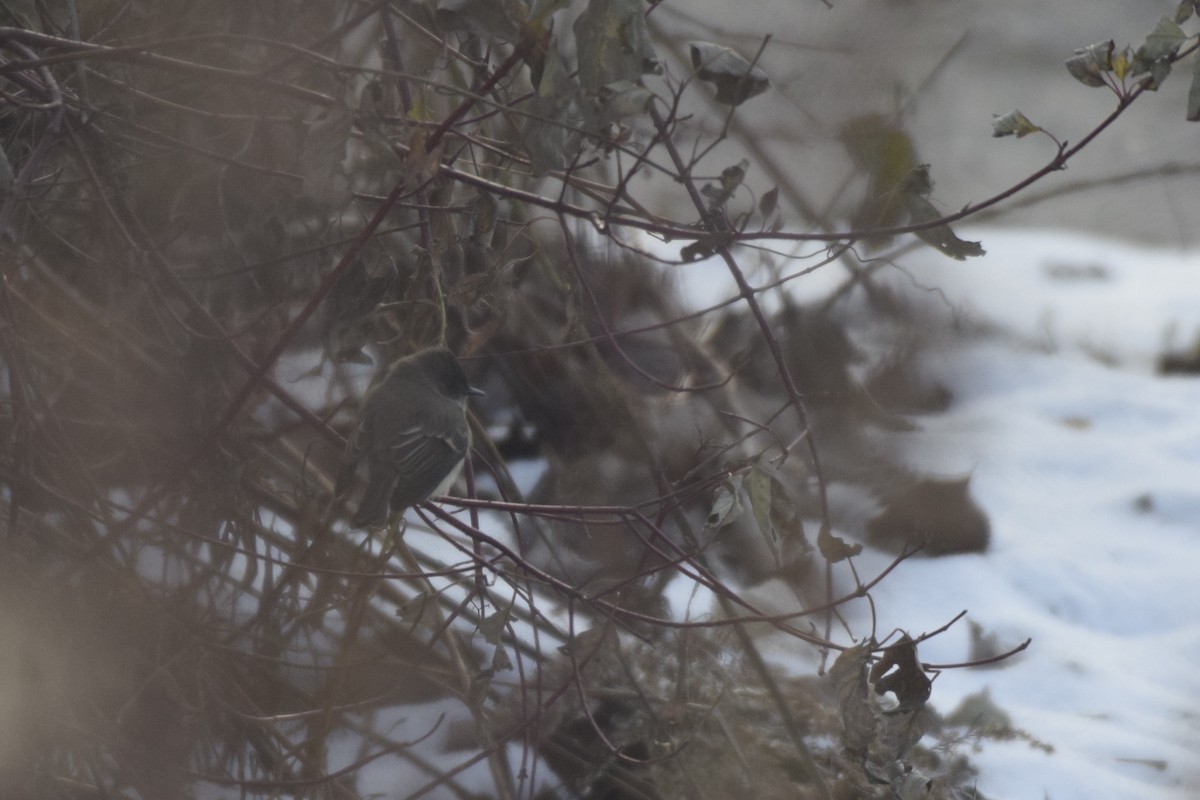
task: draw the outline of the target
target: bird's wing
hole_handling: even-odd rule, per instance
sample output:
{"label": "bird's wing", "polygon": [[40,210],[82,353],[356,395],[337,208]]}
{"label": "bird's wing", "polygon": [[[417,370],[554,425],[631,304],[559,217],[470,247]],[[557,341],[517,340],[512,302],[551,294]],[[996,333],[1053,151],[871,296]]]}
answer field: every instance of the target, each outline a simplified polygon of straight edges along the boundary
{"label": "bird's wing", "polygon": [[446,436],[429,435],[421,430],[411,430],[405,432],[399,441],[389,450],[389,461],[397,476],[397,481],[392,493],[391,507],[396,510],[414,505],[428,499],[455,470],[465,455],[468,445],[468,439],[464,432]]}

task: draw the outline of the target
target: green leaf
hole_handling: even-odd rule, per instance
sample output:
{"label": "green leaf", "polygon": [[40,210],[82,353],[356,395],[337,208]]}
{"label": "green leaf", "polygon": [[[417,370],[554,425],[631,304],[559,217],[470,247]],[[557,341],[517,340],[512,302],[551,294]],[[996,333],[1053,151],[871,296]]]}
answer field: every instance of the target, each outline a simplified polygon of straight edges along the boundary
{"label": "green leaf", "polygon": [[1040,127],[1034,124],[1020,111],[1015,109],[1002,116],[998,115],[993,115],[993,137],[1001,137],[1014,135],[1018,138],[1041,131]]}
{"label": "green leaf", "polygon": [[761,69],[730,48],[709,42],[696,41],[688,43],[693,66],[698,77],[713,84],[717,90],[716,98],[718,102],[736,107],[749,99],[766,91],[770,84],[769,76]]}

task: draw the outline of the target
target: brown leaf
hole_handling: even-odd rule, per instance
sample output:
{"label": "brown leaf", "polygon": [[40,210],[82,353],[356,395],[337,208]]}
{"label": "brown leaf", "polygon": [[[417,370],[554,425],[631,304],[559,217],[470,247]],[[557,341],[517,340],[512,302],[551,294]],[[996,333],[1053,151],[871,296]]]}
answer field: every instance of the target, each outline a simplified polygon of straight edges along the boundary
{"label": "brown leaf", "polygon": [[874,644],[872,640],[842,652],[831,667],[830,674],[842,719],[841,741],[846,750],[859,758],[865,757],[875,737],[877,722],[875,713],[868,701],[868,687],[866,677],[866,664]]}
{"label": "brown leaf", "polygon": [[849,557],[858,555],[862,550],[862,544],[849,544],[843,539],[832,534],[828,527],[823,525],[818,535],[818,548],[825,559],[830,563],[836,563]]}
{"label": "brown leaf", "polygon": [[874,692],[880,695],[891,691],[898,698],[900,711],[910,709],[923,705],[930,695],[932,684],[924,672],[918,659],[916,644],[905,634],[897,644],[884,650],[882,655],[870,671],[869,679],[874,685]]}
{"label": "brown leaf", "polygon": [[751,63],[731,48],[707,42],[697,41],[689,43],[691,58],[697,77],[713,84],[717,88],[716,100],[726,105],[737,106],[749,99],[766,91],[770,84],[769,78],[763,70]]}

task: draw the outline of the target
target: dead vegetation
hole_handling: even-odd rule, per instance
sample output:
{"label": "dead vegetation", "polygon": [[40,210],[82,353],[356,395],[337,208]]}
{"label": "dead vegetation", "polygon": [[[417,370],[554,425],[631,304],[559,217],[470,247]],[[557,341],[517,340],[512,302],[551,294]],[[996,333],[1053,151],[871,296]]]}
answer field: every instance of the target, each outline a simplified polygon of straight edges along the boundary
{"label": "dead vegetation", "polygon": [[[543,3],[220,2],[5,4],[0,32],[0,139],[5,157],[0,298],[5,549],[0,647],[0,786],[6,794],[43,797],[302,796],[674,798],[679,797],[974,797],[970,764],[929,744],[986,735],[936,720],[922,638],[870,629],[870,589],[911,554],[983,550],[988,522],[962,481],[929,481],[877,444],[872,431],[912,429],[911,417],[952,403],[950,390],[919,375],[923,328],[868,254],[909,230],[954,259],[983,252],[951,231],[929,200],[929,173],[904,146],[880,163],[863,155],[906,137],[900,120],[855,127],[847,163],[867,193],[846,216],[814,214],[795,189],[747,182],[748,161],[715,158],[769,83],[754,54],[698,41],[684,63],[660,55],[646,25],[655,8],[618,0],[572,4],[555,25]],[[423,506],[374,537],[353,529],[330,491],[370,368],[435,341],[450,345],[488,396],[475,406],[472,467],[453,500]],[[700,310],[681,304],[675,272],[706,257],[718,260],[733,288]],[[829,488],[840,483],[890,503],[864,528],[831,512]],[[899,553],[882,575],[859,575],[853,560],[868,537]],[[842,286],[821,295],[801,293],[805,277],[823,268],[845,270]],[[675,192],[671,215],[650,210],[649,185]],[[648,235],[677,244],[673,262],[642,252]],[[693,95],[705,98],[707,118],[680,111]],[[781,589],[771,604],[749,598],[768,585]],[[1074,155],[1064,144],[1045,175]]]}

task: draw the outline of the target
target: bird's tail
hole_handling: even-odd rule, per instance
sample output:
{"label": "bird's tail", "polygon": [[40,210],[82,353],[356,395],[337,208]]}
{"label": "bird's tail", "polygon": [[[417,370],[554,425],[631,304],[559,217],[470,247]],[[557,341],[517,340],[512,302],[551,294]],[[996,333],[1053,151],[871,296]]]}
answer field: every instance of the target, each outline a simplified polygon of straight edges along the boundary
{"label": "bird's tail", "polygon": [[355,527],[380,527],[386,523],[388,514],[388,506],[394,480],[389,481],[377,474],[371,474],[366,490],[351,521]]}

